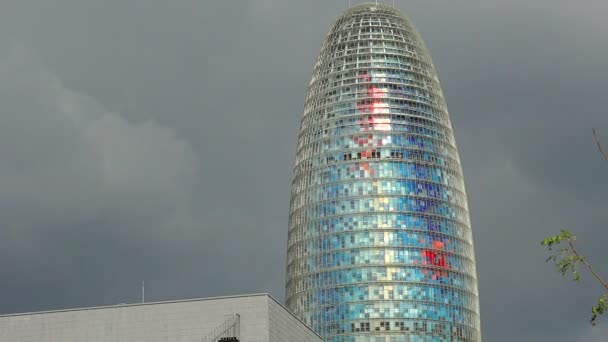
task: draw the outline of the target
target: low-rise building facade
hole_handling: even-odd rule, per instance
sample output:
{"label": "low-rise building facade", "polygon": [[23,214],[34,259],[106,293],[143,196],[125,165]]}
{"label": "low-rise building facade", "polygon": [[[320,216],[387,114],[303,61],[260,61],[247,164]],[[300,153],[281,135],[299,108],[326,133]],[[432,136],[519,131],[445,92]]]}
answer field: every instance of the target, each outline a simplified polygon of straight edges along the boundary
{"label": "low-rise building facade", "polygon": [[323,340],[268,294],[250,295],[136,304],[54,311],[4,315],[0,316],[0,341],[7,342],[140,342],[221,342],[227,341],[250,342],[318,342]]}

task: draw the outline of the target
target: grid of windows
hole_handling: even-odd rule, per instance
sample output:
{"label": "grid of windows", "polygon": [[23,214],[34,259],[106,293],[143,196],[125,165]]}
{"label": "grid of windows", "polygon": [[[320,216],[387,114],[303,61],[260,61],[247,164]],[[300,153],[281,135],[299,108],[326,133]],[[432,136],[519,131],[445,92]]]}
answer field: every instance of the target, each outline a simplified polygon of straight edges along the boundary
{"label": "grid of windows", "polygon": [[446,105],[433,64],[421,38],[408,19],[390,6],[367,4],[353,7],[338,19],[326,38],[313,72],[301,125],[296,156],[290,208],[287,271],[287,307],[328,341],[437,342],[442,341],[481,342],[478,297],[474,252],[466,195],[459,158]]}

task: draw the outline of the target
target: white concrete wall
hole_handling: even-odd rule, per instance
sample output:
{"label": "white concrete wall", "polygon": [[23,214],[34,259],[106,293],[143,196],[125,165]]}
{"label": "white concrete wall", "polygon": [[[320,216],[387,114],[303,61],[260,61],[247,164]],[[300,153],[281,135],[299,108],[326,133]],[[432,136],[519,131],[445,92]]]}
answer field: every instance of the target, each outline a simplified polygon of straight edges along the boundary
{"label": "white concrete wall", "polygon": [[[276,303],[267,295],[247,296],[133,305],[17,315],[0,316],[0,342],[7,342],[140,342],[198,342],[226,320],[225,315],[241,314],[240,330],[241,342],[269,342],[269,303]],[[283,316],[294,317],[286,311],[282,312],[275,308],[271,316],[278,321],[284,321]],[[279,340],[288,341],[317,342],[321,339],[302,339],[298,337]],[[295,329],[294,333],[299,333],[302,329]]]}
{"label": "white concrete wall", "polygon": [[273,298],[268,297],[269,305],[269,342],[304,342],[319,341],[322,339],[299,320],[273,299]]}

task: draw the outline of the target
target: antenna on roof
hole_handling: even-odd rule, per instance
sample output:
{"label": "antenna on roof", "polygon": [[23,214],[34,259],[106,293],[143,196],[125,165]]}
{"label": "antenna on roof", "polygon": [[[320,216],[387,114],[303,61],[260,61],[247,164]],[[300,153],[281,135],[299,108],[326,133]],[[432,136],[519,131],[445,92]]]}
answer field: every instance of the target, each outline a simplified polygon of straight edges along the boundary
{"label": "antenna on roof", "polygon": [[142,281],[142,293],[141,302],[144,303],[145,303],[145,281]]}

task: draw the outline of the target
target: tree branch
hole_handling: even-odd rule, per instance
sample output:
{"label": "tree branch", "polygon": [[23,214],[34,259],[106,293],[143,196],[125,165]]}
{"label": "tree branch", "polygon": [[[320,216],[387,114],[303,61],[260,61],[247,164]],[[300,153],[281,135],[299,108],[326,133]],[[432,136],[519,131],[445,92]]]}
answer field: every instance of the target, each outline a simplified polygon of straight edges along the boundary
{"label": "tree branch", "polygon": [[575,255],[585,264],[588,269],[603,286],[608,290],[608,283],[604,280],[594,271],[592,267],[586,259],[580,256],[573,244],[572,240],[569,239],[568,241],[570,248],[574,255]]}
{"label": "tree branch", "polygon": [[597,146],[600,153],[601,153],[605,160],[608,160],[608,154],[605,152],[604,152],[601,144],[597,136],[595,129],[593,129],[594,140],[595,140]]}

